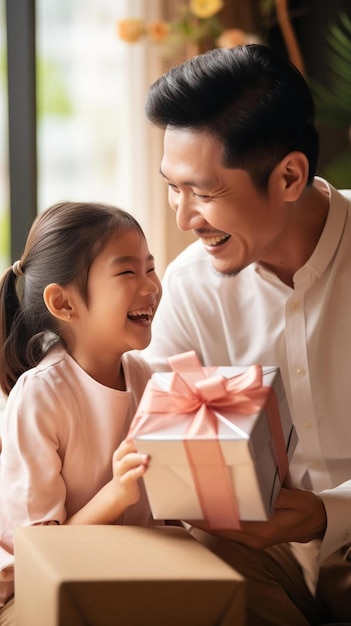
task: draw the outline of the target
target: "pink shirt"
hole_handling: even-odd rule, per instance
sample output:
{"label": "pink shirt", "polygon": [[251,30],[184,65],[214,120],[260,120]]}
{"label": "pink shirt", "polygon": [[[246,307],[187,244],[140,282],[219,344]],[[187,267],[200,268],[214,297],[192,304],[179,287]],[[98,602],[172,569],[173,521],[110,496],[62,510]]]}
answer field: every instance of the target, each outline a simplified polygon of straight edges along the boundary
{"label": "pink shirt", "polygon": [[[146,383],[150,376],[150,369],[143,360],[128,353],[123,356],[123,362],[127,391],[123,392],[106,387],[91,378],[67,353],[61,346],[55,346],[38,366],[24,373],[19,379],[9,396],[7,403],[2,434],[3,450],[0,459],[0,608],[13,591],[13,541],[14,529],[18,526],[27,526],[56,519],[61,524],[86,504],[112,477],[112,455],[127,433]],[[140,481],[141,496],[139,502],[131,507],[117,520],[116,524],[149,525],[153,523],[142,481]]]}

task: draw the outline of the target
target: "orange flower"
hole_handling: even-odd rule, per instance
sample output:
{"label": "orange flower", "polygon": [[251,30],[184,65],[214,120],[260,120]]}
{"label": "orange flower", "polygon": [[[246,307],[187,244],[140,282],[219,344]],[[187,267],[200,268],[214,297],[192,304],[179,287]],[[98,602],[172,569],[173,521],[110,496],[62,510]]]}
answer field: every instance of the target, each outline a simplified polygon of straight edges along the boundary
{"label": "orange flower", "polygon": [[163,21],[155,21],[157,22],[152,22],[148,25],[147,32],[148,35],[151,40],[156,43],[161,43],[166,40],[170,32],[170,27],[168,23]]}
{"label": "orange flower", "polygon": [[119,38],[124,41],[130,43],[134,43],[140,40],[144,36],[145,32],[144,22],[138,18],[130,18],[128,19],[124,19],[117,22],[117,33]]}
{"label": "orange flower", "polygon": [[217,13],[222,9],[224,5],[223,0],[190,0],[190,10],[196,17],[201,18],[209,18],[213,16]]}
{"label": "orange flower", "polygon": [[240,45],[245,45],[251,43],[258,43],[259,40],[254,34],[248,33],[240,29],[228,29],[222,32],[222,33],[216,41],[216,45],[221,48],[229,48],[234,47]]}

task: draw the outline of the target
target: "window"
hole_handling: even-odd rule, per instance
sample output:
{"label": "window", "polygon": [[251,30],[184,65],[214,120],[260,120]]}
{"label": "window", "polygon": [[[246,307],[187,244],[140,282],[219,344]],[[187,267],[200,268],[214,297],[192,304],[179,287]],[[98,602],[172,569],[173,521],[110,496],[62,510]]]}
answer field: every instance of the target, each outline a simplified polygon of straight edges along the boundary
{"label": "window", "polygon": [[60,200],[98,200],[120,205],[124,208],[129,206],[132,183],[130,163],[131,159],[131,144],[128,132],[130,127],[129,84],[130,49],[116,37],[116,20],[128,12],[128,0],[36,0],[37,97],[38,211]]}
{"label": "window", "polygon": [[10,261],[9,230],[9,195],[8,172],[8,129],[7,120],[8,116],[7,105],[7,67],[6,44],[6,29],[5,6],[5,0],[0,0],[0,103],[0,273],[8,266]]}
{"label": "window", "polygon": [[[148,86],[165,70],[157,48],[146,41],[130,46],[117,37],[116,22],[123,17],[140,16],[150,20],[159,18],[165,7],[162,0],[47,0],[0,0],[2,8],[7,7],[9,64],[11,185],[11,252],[6,242],[2,246],[5,266],[21,254],[29,227],[36,213],[61,200],[79,200],[108,202],[130,211],[140,222],[146,234],[160,274],[168,262],[188,242],[175,226],[173,216],[168,208],[166,193],[158,174],[162,151],[162,132],[148,126],[144,113],[144,103]],[[6,193],[7,170],[3,166],[5,182],[0,200],[4,207],[0,212],[8,216]],[[0,40],[4,50],[5,21],[2,14]],[[6,93],[0,95],[6,103]],[[0,117],[5,106],[0,105]],[[7,133],[7,121],[2,126]],[[36,93],[36,111],[33,105]]]}

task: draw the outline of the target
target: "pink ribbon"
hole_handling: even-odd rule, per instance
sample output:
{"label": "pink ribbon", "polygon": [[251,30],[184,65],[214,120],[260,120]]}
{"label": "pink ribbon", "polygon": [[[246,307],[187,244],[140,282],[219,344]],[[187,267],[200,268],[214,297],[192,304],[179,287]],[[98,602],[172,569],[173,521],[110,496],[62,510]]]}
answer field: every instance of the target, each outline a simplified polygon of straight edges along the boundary
{"label": "pink ribbon", "polygon": [[170,419],[186,420],[188,424],[184,436],[184,444],[203,516],[213,528],[240,529],[238,504],[229,469],[226,465],[218,438],[218,421],[214,412],[225,408],[242,415],[250,415],[257,412],[265,405],[274,443],[279,475],[282,483],[288,469],[288,463],[276,396],[273,389],[262,385],[262,366],[252,365],[243,373],[231,378],[212,375],[216,368],[203,368],[193,350],[170,358],[169,362],[173,373],[168,391],[159,388],[152,379],[148,382],[128,436],[134,437],[138,434],[152,432],[164,427],[165,414]]}

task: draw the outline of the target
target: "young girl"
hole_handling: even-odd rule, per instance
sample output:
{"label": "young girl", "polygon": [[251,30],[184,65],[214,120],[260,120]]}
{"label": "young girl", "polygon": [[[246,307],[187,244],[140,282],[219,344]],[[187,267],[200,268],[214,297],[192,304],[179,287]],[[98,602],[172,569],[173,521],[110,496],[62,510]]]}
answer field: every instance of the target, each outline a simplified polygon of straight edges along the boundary
{"label": "young girl", "polygon": [[153,524],[141,478],[147,468],[149,458],[136,452],[131,441],[124,439],[151,371],[145,362],[127,351],[145,349],[151,338],[151,322],[161,297],[161,285],[141,227],[131,215],[114,207],[89,203],[62,203],[49,208],[37,217],[30,231],[22,258],[5,272],[0,282],[0,386],[8,396],[3,430],[0,475],[0,607],[0,624],[10,623],[8,614],[13,613],[13,539],[15,527],[43,524]]}

